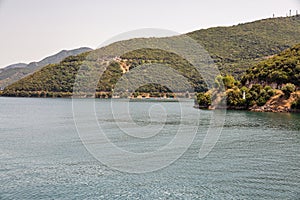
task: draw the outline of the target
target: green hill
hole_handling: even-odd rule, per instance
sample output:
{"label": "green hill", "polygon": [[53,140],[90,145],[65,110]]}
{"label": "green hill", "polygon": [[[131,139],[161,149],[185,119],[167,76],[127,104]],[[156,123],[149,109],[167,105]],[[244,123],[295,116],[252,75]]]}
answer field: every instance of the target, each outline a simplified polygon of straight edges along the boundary
{"label": "green hill", "polygon": [[253,66],[252,68],[248,69],[242,79],[242,83],[249,85],[250,84],[258,83],[264,85],[273,85],[280,88],[282,84],[291,83],[300,88],[300,44],[286,50],[277,55],[274,56]]}
{"label": "green hill", "polygon": [[[235,78],[240,79],[246,70],[260,61],[300,42],[300,15],[291,17],[271,18],[229,27],[219,27],[200,30],[185,34],[195,40],[207,50],[220,70],[222,74],[232,74]],[[88,65],[97,65],[97,53],[105,51],[112,51],[122,43],[121,41],[104,48],[92,51],[90,55],[84,54],[69,57],[58,64],[47,65],[39,71],[5,88],[2,95],[11,96],[41,96],[42,91],[48,93],[50,97],[52,93],[71,93],[74,83],[74,79],[79,68],[84,62]],[[206,91],[205,85],[200,76],[187,61],[174,54],[155,49],[145,49],[126,53],[117,61],[112,62],[104,73],[98,85],[97,91],[103,91],[110,92],[119,78],[122,76],[122,65],[126,65],[131,69],[140,64],[147,63],[160,63],[168,65],[189,79],[196,91]],[[151,38],[147,39],[132,39],[132,43],[142,40],[146,43],[151,40],[159,40],[159,38]],[[140,89],[145,91],[156,90],[151,86]],[[176,40],[176,37],[171,38]]]}

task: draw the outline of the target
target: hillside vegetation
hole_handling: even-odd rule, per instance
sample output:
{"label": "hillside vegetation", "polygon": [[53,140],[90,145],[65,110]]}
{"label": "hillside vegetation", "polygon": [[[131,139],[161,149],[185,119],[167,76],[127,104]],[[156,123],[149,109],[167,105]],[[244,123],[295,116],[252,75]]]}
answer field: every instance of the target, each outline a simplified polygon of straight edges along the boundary
{"label": "hillside vegetation", "polygon": [[232,74],[236,77],[238,77],[249,67],[253,65],[253,62],[263,59],[267,56],[274,55],[295,44],[299,43],[300,16],[296,16],[292,17],[285,17],[265,19],[249,23],[236,25],[237,26],[210,28],[205,30],[201,30],[186,34],[198,41],[211,55],[219,66],[221,71]]}
{"label": "hillside vegetation", "polygon": [[[234,109],[248,109],[256,111],[287,112],[300,108],[300,43],[291,48],[285,50],[277,55],[262,61],[246,71],[246,73],[242,78],[241,82],[235,80],[232,76],[218,77],[216,80],[216,87],[219,81],[223,81],[227,91],[221,95],[224,100],[226,99],[227,108]],[[217,88],[205,93],[199,93],[197,96],[197,104],[202,108],[209,108],[212,104],[213,99],[215,99],[214,95],[218,93]],[[245,94],[243,99],[243,93]]]}
{"label": "hillside vegetation", "polygon": [[261,62],[257,64],[251,68],[247,70],[245,75],[243,76],[242,81],[244,84],[257,83],[265,85],[273,85],[276,87],[281,87],[282,84],[291,83],[299,87],[300,85],[300,44],[295,46],[284,51],[279,54],[274,56],[271,58]]}
{"label": "hillside vegetation", "polygon": [[[236,79],[240,80],[244,72],[250,67],[272,55],[276,54],[289,47],[300,42],[300,16],[294,16],[292,17],[286,17],[267,19],[229,27],[218,27],[196,31],[186,34],[204,47],[209,53],[223,75],[228,74],[233,75]],[[91,51],[92,56],[84,54],[67,58],[58,64],[47,65],[39,71],[5,88],[2,95],[11,96],[29,96],[40,94],[42,91],[48,93],[71,93],[72,91],[75,76],[84,59],[87,58],[90,65],[97,65],[97,53],[104,50],[113,51],[123,42],[121,41],[98,50]],[[141,64],[148,63],[159,63],[168,65],[189,79],[195,90],[199,92],[206,91],[206,87],[201,77],[189,63],[175,54],[156,49],[141,49],[121,55],[119,60],[112,62],[106,70],[98,84],[97,91],[105,91],[110,92],[113,88],[117,81],[122,75],[122,65],[128,66],[129,70]],[[152,40],[160,40],[158,38],[133,39],[129,42],[134,43],[142,40],[146,43]],[[162,90],[156,87],[148,86],[140,90],[148,91],[151,90]],[[173,37],[174,41],[179,37]]]}

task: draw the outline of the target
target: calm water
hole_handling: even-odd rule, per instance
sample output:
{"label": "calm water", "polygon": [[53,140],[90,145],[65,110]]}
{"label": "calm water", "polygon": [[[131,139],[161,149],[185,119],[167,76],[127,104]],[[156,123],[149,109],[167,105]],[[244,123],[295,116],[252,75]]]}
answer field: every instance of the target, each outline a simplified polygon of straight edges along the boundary
{"label": "calm water", "polygon": [[[121,136],[109,112],[110,100],[96,100],[97,119],[100,125],[105,127],[109,138],[119,146],[127,150],[139,152],[150,151],[164,144],[173,137],[174,131],[180,123],[195,125],[193,117],[200,113],[199,129],[196,137],[189,149],[174,163],[158,171],[142,174],[123,173],[112,169],[95,159],[84,147],[75,128],[72,111],[72,101],[68,99],[39,99],[17,98],[0,98],[0,199],[300,199],[300,114],[292,114],[255,113],[240,111],[228,111],[221,137],[212,152],[204,159],[198,159],[199,149],[209,124],[210,111],[202,111],[194,109],[190,106],[191,102],[184,103],[182,109],[190,113],[189,119],[180,120],[180,110],[176,102],[166,102],[161,104],[168,113],[167,119],[161,133],[148,140],[130,140],[130,136]],[[149,116],[147,110],[154,102],[131,102],[132,119],[141,127],[149,125]],[[115,100],[115,106],[123,100]],[[130,123],[125,120],[122,124]],[[153,123],[162,123],[159,120]]]}

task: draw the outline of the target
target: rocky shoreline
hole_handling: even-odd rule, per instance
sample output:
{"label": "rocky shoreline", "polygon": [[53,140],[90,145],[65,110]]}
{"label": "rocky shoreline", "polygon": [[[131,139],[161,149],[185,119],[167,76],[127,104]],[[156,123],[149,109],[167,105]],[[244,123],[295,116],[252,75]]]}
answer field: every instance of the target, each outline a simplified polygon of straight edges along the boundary
{"label": "rocky shoreline", "polygon": [[206,109],[210,110],[217,109],[238,110],[246,110],[254,112],[263,112],[284,113],[300,113],[300,109],[293,109],[291,105],[297,99],[299,99],[300,95],[300,91],[297,91],[291,94],[288,98],[284,96],[283,92],[279,90],[278,89],[276,95],[266,102],[266,104],[262,106],[255,105],[251,107],[248,108],[244,106],[227,106],[214,108],[211,106],[208,107],[204,106],[195,105],[194,107],[200,109]]}

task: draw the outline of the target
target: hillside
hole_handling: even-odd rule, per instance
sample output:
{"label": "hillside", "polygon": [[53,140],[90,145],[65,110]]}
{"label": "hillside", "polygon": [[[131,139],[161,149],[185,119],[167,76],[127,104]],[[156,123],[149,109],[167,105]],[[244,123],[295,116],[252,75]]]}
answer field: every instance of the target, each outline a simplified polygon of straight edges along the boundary
{"label": "hillside", "polygon": [[87,51],[91,51],[92,49],[85,47],[80,48],[71,50],[63,50],[54,55],[46,57],[40,61],[36,62],[32,62],[28,64],[23,63],[13,64],[8,66],[1,69],[0,70],[0,88],[3,88],[24,77],[47,65],[50,64],[58,63],[68,56],[72,56],[77,55],[83,53]]}
{"label": "hillside", "polygon": [[286,50],[281,53],[270,58],[257,64],[251,68],[247,70],[245,74],[242,79],[242,83],[249,85],[249,84],[253,84],[258,83],[264,85],[270,85],[281,88],[282,84],[291,83],[300,88],[300,44],[293,47]]}
{"label": "hillside", "polygon": [[219,66],[220,70],[227,73],[228,72],[238,78],[242,73],[256,62],[268,56],[274,55],[295,44],[299,43],[300,16],[299,16],[274,18],[266,19],[244,24],[228,27],[220,27],[197,31],[187,34],[199,42],[211,55]]}
{"label": "hillside", "polygon": [[[222,96],[223,99],[226,99],[227,108],[232,109],[247,109],[260,112],[289,112],[294,110],[292,109],[300,109],[300,44],[299,44],[285,50],[280,53],[260,62],[246,71],[245,75],[242,78],[241,82],[235,80],[230,76],[220,77],[215,81],[222,79],[226,88],[226,92],[218,95],[217,88],[204,93],[199,93],[197,97],[197,102],[200,108],[209,108],[212,104],[212,99],[214,95]],[[245,94],[243,99],[243,93]]]}
{"label": "hillside", "polygon": [[[294,16],[292,17],[271,18],[229,27],[219,27],[199,30],[186,34],[195,40],[207,50],[219,68],[222,74],[231,74],[236,78],[240,80],[245,70],[270,56],[272,56],[293,45],[300,42],[300,16]],[[129,52],[119,58],[119,60],[113,62],[108,68],[100,81],[97,90],[102,91],[110,92],[117,81],[122,75],[124,65],[128,66],[129,70],[140,64],[147,63],[158,63],[167,64],[189,79],[196,91],[205,91],[205,85],[200,76],[187,61],[174,54],[155,49],[145,49],[140,51]],[[33,91],[64,92],[72,92],[72,88],[74,83],[74,76],[82,63],[82,58],[87,54],[82,54],[77,56],[68,58],[58,64],[52,65],[48,65],[41,70],[7,87],[3,95],[16,96],[22,91],[28,94]],[[93,65],[97,64],[97,53],[105,51],[112,51],[122,45],[122,41],[91,52],[94,55],[95,59],[88,60],[89,64]],[[146,43],[152,40],[160,40],[158,38],[134,39],[130,40],[131,44],[142,40]],[[151,90],[152,86],[142,89],[146,91]],[[176,41],[176,36],[172,38]]]}

